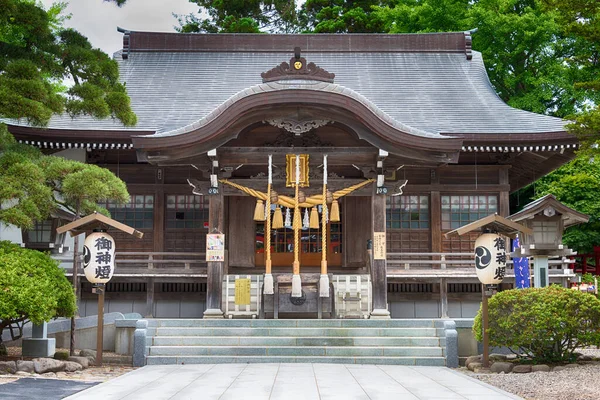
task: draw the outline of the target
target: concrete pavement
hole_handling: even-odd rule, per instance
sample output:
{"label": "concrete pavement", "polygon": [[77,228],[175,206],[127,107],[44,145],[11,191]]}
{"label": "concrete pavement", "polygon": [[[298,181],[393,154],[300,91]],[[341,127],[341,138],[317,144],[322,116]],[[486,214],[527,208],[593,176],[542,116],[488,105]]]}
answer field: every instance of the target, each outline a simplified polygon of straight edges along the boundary
{"label": "concrete pavement", "polygon": [[237,399],[301,400],[322,399],[366,400],[395,399],[478,399],[495,400],[520,398],[448,368],[386,365],[301,364],[205,364],[201,365],[165,365],[147,366],[69,397],[67,399],[97,400],[138,399],[150,400],[169,399]]}

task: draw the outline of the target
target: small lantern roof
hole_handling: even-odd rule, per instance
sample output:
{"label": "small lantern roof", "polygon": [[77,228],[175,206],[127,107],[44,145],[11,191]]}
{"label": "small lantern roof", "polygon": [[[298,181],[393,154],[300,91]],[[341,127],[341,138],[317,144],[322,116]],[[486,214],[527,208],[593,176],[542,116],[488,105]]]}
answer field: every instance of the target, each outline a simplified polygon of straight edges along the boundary
{"label": "small lantern roof", "polygon": [[71,236],[76,236],[82,233],[89,233],[96,229],[106,227],[111,227],[139,238],[143,238],[143,233],[134,228],[119,222],[96,212],[57,228],[57,233],[61,234],[66,232],[70,232]]}
{"label": "small lantern roof", "polygon": [[446,233],[444,237],[448,238],[452,236],[461,236],[467,233],[478,230],[483,231],[488,230],[514,239],[519,232],[526,234],[533,234],[533,230],[497,214],[492,214],[486,217],[485,217],[459,228]]}
{"label": "small lantern roof", "polygon": [[509,218],[514,221],[521,221],[533,218],[536,215],[551,207],[561,216],[565,228],[575,225],[588,222],[590,217],[571,208],[558,201],[555,196],[551,194],[548,194],[528,204],[520,211],[508,217]]}

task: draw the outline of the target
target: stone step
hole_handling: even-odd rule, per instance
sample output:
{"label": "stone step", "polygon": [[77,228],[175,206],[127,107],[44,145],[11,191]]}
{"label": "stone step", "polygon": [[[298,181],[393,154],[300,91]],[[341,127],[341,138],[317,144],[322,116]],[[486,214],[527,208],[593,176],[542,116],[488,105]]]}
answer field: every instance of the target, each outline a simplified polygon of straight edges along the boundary
{"label": "stone step", "polygon": [[382,320],[360,319],[333,319],[329,320],[325,319],[295,319],[291,320],[287,319],[270,320],[260,319],[148,319],[149,327],[195,327],[199,328],[206,327],[244,327],[265,328],[280,327],[284,328],[299,327],[329,327],[333,328],[352,327],[398,328],[402,327],[409,328],[431,328],[435,327],[435,320],[427,319],[394,319]]}
{"label": "stone step", "polygon": [[237,327],[207,328],[176,327],[166,328],[158,327],[156,330],[155,336],[251,336],[292,337],[317,337],[321,336],[332,337],[435,337],[437,333],[436,328],[382,328],[358,327],[338,328],[334,327],[310,328],[306,327],[270,328]]}
{"label": "stone step", "polygon": [[368,356],[375,357],[379,356],[402,357],[439,357],[443,356],[443,350],[439,347],[336,347],[314,346],[310,347],[294,346],[192,346],[185,347],[180,346],[152,346],[150,349],[150,356],[268,356]]}
{"label": "stone step", "polygon": [[322,337],[280,337],[258,336],[245,336],[239,337],[231,336],[225,337],[203,336],[159,336],[152,338],[151,344],[155,346],[364,346],[418,346],[422,347],[431,346],[441,346],[440,338],[436,337]]}
{"label": "stone step", "polygon": [[147,365],[186,364],[211,364],[234,363],[331,363],[354,364],[376,364],[399,365],[436,366],[445,366],[445,359],[442,357],[387,357],[383,356],[377,357],[346,357],[324,356],[315,357],[311,356],[267,356],[263,357],[249,356],[147,356]]}

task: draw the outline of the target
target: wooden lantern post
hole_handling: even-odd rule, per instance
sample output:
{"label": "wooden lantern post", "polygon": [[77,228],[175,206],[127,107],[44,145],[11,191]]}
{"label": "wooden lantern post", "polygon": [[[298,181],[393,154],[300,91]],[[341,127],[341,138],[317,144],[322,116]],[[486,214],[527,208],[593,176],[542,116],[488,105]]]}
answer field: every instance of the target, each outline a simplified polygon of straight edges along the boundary
{"label": "wooden lantern post", "polygon": [[489,368],[489,341],[488,328],[489,322],[488,299],[493,293],[496,285],[502,282],[505,274],[507,255],[507,243],[503,236],[515,238],[518,232],[529,234],[533,233],[531,229],[496,214],[488,216],[445,234],[447,238],[455,235],[459,236],[474,231],[482,231],[482,235],[477,238],[474,251],[476,275],[482,284],[482,303],[481,307],[482,319],[483,350],[482,363],[485,368]]}
{"label": "wooden lantern post", "polygon": [[[112,227],[116,229],[135,236],[141,239],[144,234],[133,228],[98,213],[94,213],[74,221],[57,229],[57,233],[61,234],[67,232],[76,238],[83,232],[87,235],[84,245],[84,272],[87,279],[94,285],[93,292],[99,295],[98,302],[97,350],[96,359],[96,365],[101,367],[102,363],[103,344],[104,302],[105,284],[112,278],[115,268],[115,243],[111,236],[106,233],[107,227]],[[72,331],[71,343],[74,351],[75,335]],[[74,269],[73,273],[76,274],[78,270]]]}

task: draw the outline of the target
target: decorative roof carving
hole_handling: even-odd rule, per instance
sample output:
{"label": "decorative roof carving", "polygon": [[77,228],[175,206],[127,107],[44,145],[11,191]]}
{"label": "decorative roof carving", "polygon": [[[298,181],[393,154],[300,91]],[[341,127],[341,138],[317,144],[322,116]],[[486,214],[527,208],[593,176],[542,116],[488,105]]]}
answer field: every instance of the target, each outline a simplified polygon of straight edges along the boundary
{"label": "decorative roof carving", "polygon": [[264,146],[269,147],[331,147],[333,143],[322,141],[320,137],[316,133],[312,132],[308,132],[299,136],[289,131],[285,131],[276,137],[274,141],[272,142],[265,143]]}
{"label": "decorative roof carving", "polygon": [[308,63],[305,58],[300,56],[300,47],[294,47],[295,55],[291,58],[289,63],[284,62],[268,71],[261,73],[261,77],[263,78],[263,83],[284,80],[301,79],[314,80],[333,83],[334,81],[335,74],[327,71],[312,62]]}
{"label": "decorative roof carving", "polygon": [[291,119],[278,118],[280,119],[270,119],[262,122],[268,123],[273,126],[284,129],[289,132],[298,135],[308,132],[313,129],[321,127],[325,125],[334,122],[330,120],[312,120],[298,121]]}

